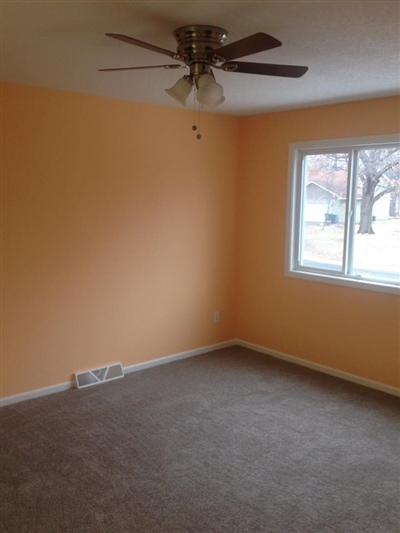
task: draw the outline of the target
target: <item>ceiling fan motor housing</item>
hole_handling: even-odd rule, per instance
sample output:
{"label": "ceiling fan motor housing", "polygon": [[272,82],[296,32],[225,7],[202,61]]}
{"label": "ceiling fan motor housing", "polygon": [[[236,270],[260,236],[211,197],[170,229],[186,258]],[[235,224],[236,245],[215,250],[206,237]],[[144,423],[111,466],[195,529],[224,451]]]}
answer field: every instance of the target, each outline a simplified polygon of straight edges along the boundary
{"label": "ceiling fan motor housing", "polygon": [[212,52],[222,46],[227,37],[227,31],[220,27],[205,25],[191,25],[178,28],[174,31],[174,36],[178,44],[177,49],[178,54],[190,68],[192,77],[196,80],[203,74],[211,72],[209,68],[219,60],[218,56],[213,56]]}

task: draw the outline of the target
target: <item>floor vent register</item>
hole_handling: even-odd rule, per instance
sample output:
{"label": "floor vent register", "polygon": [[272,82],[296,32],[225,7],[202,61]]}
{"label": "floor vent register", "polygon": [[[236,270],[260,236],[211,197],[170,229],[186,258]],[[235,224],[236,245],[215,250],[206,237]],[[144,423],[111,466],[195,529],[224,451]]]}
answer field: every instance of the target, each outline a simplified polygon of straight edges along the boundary
{"label": "floor vent register", "polygon": [[111,365],[99,368],[77,373],[75,373],[76,387],[79,389],[86,387],[95,385],[124,377],[124,375],[121,363],[117,363]]}

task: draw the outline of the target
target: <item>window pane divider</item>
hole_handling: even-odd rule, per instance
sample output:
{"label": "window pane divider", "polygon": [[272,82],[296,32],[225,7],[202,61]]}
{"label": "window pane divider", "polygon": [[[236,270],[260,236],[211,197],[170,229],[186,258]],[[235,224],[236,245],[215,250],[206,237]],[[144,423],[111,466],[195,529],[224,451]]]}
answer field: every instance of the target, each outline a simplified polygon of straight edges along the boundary
{"label": "window pane divider", "polygon": [[348,172],[349,174],[347,186],[347,194],[346,211],[344,245],[344,258],[343,273],[346,275],[351,275],[353,266],[354,236],[356,211],[357,189],[358,156],[358,150],[351,150],[349,153],[349,159]]}

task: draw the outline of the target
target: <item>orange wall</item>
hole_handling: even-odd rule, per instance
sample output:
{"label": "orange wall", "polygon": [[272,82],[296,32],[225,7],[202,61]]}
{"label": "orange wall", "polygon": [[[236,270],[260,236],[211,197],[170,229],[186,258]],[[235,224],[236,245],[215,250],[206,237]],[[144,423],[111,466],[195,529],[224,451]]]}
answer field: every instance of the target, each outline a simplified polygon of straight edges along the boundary
{"label": "orange wall", "polygon": [[[203,140],[197,141],[191,129],[193,112],[5,83],[2,87],[3,268],[2,393],[4,397],[67,381],[77,371],[119,361],[127,365],[192,349],[232,338],[236,239],[236,214],[239,119],[208,114],[201,117]],[[221,324],[213,325],[214,310],[221,312]]]}
{"label": "orange wall", "polygon": [[400,129],[400,98],[386,98],[243,118],[241,125],[241,158],[239,174],[239,277],[237,338],[389,385],[400,387],[399,349],[400,315],[399,299],[396,295],[360,290],[284,277],[288,156],[289,142],[369,135],[398,133]]}
{"label": "orange wall", "polygon": [[[3,186],[2,283],[2,397],[68,381],[74,372],[120,360],[124,366],[227,340],[238,338],[390,385],[399,386],[399,298],[392,295],[284,278],[288,142],[399,132],[399,99],[391,98],[243,118],[204,114],[202,118],[203,139],[197,142],[191,129],[193,112],[5,83],[2,87],[2,174]],[[221,311],[221,324],[213,325],[213,311]]]}

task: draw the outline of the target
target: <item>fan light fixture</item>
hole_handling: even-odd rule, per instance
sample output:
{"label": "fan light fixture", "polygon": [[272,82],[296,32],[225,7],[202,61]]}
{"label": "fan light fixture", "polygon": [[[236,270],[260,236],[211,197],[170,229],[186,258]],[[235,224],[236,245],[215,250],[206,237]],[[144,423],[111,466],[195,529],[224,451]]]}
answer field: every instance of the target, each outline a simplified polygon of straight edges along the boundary
{"label": "fan light fixture", "polygon": [[169,89],[165,89],[168,95],[176,100],[184,106],[187,98],[191,92],[192,88],[192,82],[189,76],[185,76],[176,82],[174,86]]}
{"label": "fan light fixture", "polygon": [[196,97],[198,102],[203,105],[207,105],[216,106],[221,104],[225,99],[223,95],[223,88],[220,84],[215,81],[214,77],[210,74],[203,74],[198,81],[198,89]]}
{"label": "fan light fixture", "polygon": [[221,104],[225,101],[225,97],[223,95],[223,87],[215,81],[214,77],[210,73],[206,73],[193,80],[190,76],[185,76],[176,82],[173,87],[165,90],[167,94],[183,105],[185,105],[187,99],[192,90],[192,86],[196,85],[197,89],[196,100],[202,105],[215,107]]}

